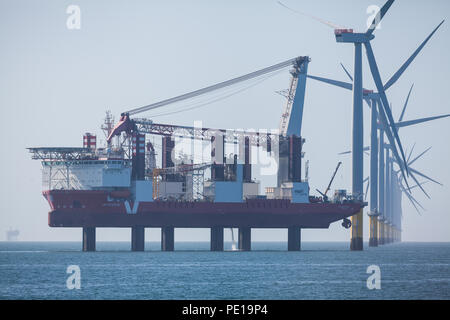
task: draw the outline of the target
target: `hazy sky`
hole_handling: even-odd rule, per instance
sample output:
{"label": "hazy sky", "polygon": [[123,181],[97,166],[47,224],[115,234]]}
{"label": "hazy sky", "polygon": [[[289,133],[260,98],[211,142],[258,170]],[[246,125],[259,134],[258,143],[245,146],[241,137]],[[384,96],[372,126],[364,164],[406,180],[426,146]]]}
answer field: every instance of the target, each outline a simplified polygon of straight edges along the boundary
{"label": "hazy sky", "polygon": [[[81,240],[81,230],[49,228],[47,224],[48,205],[41,194],[41,163],[31,160],[25,147],[40,146],[81,146],[83,133],[89,131],[101,135],[99,128],[106,110],[110,109],[116,117],[123,111],[177,95],[237,76],[301,55],[310,55],[309,73],[347,81],[339,65],[342,61],[349,69],[353,69],[352,45],[336,43],[333,30],[309,18],[297,15],[278,5],[275,0],[241,1],[76,1],[33,1],[1,0],[0,5],[0,103],[3,120],[0,126],[2,154],[0,169],[0,239],[4,239],[5,232],[10,226],[21,230],[20,240]],[[351,189],[351,158],[337,155],[351,146],[351,92],[308,80],[302,131],[305,140],[306,159],[310,161],[310,190],[325,188],[338,161],[344,161],[332,187]],[[413,195],[428,209],[420,217],[407,200],[403,200],[403,239],[407,241],[450,241],[450,211],[447,203],[450,192],[450,118],[401,130],[400,134],[404,147],[409,150],[416,142],[416,153],[432,146],[432,150],[413,166],[443,183],[444,187],[429,183],[424,186],[433,199],[429,200],[416,188]],[[404,120],[450,113],[448,98],[450,66],[448,57],[450,27],[447,21],[399,81],[387,92],[397,120],[411,84],[416,84]],[[200,119],[206,127],[229,128],[277,128],[286,100],[274,92],[287,88],[291,75],[286,71],[240,94],[206,107],[167,116],[154,117],[158,122],[190,125]],[[391,7],[372,43],[383,80],[387,80],[441,20],[450,14],[450,2],[446,0],[423,1],[413,0],[406,1],[398,0]],[[371,5],[384,5],[382,0],[309,1],[283,0],[289,6],[358,31],[366,30],[367,8]],[[348,241],[351,233],[335,222],[329,230],[305,230],[302,234],[303,240]],[[258,230],[251,235],[254,240],[285,241],[287,234],[285,230]],[[130,230],[100,229],[97,234],[98,240],[130,240]],[[81,29],[69,30],[65,24],[69,16],[66,12],[68,5],[78,5],[81,10]],[[176,229],[176,240],[209,240],[209,231]],[[364,87],[374,87],[364,55]],[[369,142],[369,109],[365,105],[365,145]],[[148,229],[147,240],[159,240],[159,229]],[[264,178],[263,186],[275,184],[275,177]],[[368,240],[368,219],[365,215],[364,236]],[[139,115],[150,118],[160,112],[154,111]],[[368,157],[365,157],[365,175],[368,175]]]}

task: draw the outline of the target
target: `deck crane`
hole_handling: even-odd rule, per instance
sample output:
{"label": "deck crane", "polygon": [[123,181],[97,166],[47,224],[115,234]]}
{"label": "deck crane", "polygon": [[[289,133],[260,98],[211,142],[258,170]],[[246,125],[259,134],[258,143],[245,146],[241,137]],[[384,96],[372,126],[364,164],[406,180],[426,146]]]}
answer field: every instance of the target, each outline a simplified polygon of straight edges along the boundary
{"label": "deck crane", "polygon": [[[317,191],[322,195],[324,203],[325,202],[329,201],[328,200],[327,194],[330,189],[336,175],[339,169],[342,164],[342,162],[338,162],[338,163],[330,181],[324,193],[317,189],[315,190]],[[347,219],[349,218],[344,218],[342,224],[341,224],[345,229],[349,229],[352,225],[351,220]]]}
{"label": "deck crane", "polygon": [[327,202],[327,194],[331,187],[332,182],[333,182],[336,175],[339,169],[342,164],[342,162],[339,162],[336,167],[336,168],[328,185],[326,189],[323,193],[317,189],[315,190],[318,191],[323,197],[325,202],[326,200]]}

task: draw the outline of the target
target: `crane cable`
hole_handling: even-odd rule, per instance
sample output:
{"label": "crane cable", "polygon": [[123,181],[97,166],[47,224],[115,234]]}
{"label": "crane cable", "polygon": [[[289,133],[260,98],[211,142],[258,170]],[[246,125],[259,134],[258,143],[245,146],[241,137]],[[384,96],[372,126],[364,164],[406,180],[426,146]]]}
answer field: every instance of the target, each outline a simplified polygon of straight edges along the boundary
{"label": "crane cable", "polygon": [[297,62],[297,63],[302,61],[308,57],[297,57],[260,70],[226,81],[210,86],[191,92],[161,101],[146,106],[135,108],[124,113],[131,115],[158,108],[170,104],[180,101],[185,100],[213,91],[223,88],[228,87],[237,83],[255,78],[268,73],[279,70],[292,65]]}
{"label": "crane cable", "polygon": [[185,106],[178,110],[167,112],[152,115],[148,116],[152,118],[163,116],[175,114],[192,110],[197,109],[216,102],[223,100],[247,90],[277,75],[284,70],[279,70],[249,85],[237,90],[233,90],[232,92],[228,93],[223,93],[209,100],[202,102],[198,102]]}

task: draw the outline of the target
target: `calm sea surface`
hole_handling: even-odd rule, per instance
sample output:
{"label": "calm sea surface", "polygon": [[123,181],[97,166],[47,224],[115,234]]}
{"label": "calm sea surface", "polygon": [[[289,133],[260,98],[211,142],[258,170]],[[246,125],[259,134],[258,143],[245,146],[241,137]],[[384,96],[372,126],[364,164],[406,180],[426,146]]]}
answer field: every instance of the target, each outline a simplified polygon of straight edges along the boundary
{"label": "calm sea surface", "polygon": [[[97,252],[88,253],[80,252],[81,244],[76,242],[0,242],[0,299],[450,299],[450,243],[403,243],[374,248],[367,248],[362,252],[349,252],[347,243],[302,243],[302,252],[286,252],[286,242],[252,243],[253,252],[209,252],[209,243],[176,243],[176,252],[159,252],[159,242],[146,242],[146,252],[129,252],[130,244],[125,242],[97,242]],[[366,272],[369,265],[378,265],[381,271],[381,290],[369,290],[366,285],[369,276]],[[66,272],[69,265],[78,265],[81,273],[81,289],[69,290],[65,283],[69,276]],[[225,248],[231,248],[231,243],[226,243]]]}

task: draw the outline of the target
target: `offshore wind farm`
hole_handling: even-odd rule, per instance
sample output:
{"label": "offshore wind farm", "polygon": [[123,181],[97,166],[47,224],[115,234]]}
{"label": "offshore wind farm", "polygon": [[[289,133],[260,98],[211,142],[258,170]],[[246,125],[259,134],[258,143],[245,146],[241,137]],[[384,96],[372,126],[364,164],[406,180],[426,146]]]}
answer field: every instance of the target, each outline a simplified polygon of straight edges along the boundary
{"label": "offshore wind farm", "polygon": [[[446,289],[450,280],[441,270],[450,266],[446,236],[450,221],[445,213],[449,152],[448,145],[450,113],[444,91],[449,64],[440,53],[446,51],[445,36],[449,31],[445,20],[448,3],[428,4],[389,0],[373,5],[328,2],[323,10],[312,3],[283,0],[257,4],[208,4],[176,2],[176,13],[164,4],[141,4],[128,8],[119,0],[108,10],[123,19],[105,29],[111,17],[99,14],[104,4],[83,3],[67,9],[67,22],[60,31],[46,15],[57,15],[62,6],[48,3],[48,14],[38,10],[40,28],[29,36],[30,28],[6,21],[29,42],[38,58],[24,58],[29,50],[4,53],[7,80],[20,74],[22,81],[4,81],[7,118],[23,122],[14,142],[19,155],[4,160],[5,175],[2,226],[20,228],[20,240],[0,243],[0,269],[8,275],[0,286],[0,298],[34,298],[229,299],[397,299],[449,299]],[[85,274],[85,292],[68,292],[59,284],[46,293],[26,284],[34,281],[27,276],[13,276],[14,270],[23,270],[24,261],[56,270],[68,260]],[[121,292],[103,288],[99,294],[94,288],[108,284],[101,265],[109,275],[128,279]],[[365,280],[370,269],[382,271],[383,290]],[[4,36],[10,48],[19,49],[19,39]],[[12,3],[4,6],[19,17],[20,9]],[[415,11],[424,11],[424,18],[410,22]],[[35,72],[21,70],[24,60],[28,62]],[[223,17],[235,16],[235,23],[224,24]],[[15,133],[12,120],[2,130]],[[52,278],[42,274],[41,279],[51,286]],[[426,238],[440,240],[429,244],[419,242]],[[183,20],[183,12],[197,21]],[[203,272],[190,278],[196,267]],[[203,289],[195,285],[206,281]],[[400,288],[410,286],[408,294]],[[263,290],[254,283],[266,284]]]}
{"label": "offshore wind farm", "polygon": [[[354,52],[353,76],[343,67],[351,83],[347,83],[308,75],[309,56],[299,56],[241,76],[173,97],[122,112],[117,123],[109,111],[102,125],[107,142],[102,146],[97,146],[97,136],[88,132],[83,135],[83,147],[28,147],[34,160],[40,160],[43,166],[43,194],[51,209],[48,215],[49,227],[82,227],[82,251],[96,251],[96,228],[131,228],[131,250],[145,251],[145,228],[161,228],[161,250],[174,251],[174,228],[210,228],[211,251],[224,251],[224,229],[238,228],[238,248],[245,251],[251,250],[251,228],[288,228],[288,250],[301,250],[301,229],[327,229],[331,223],[341,220],[343,228],[351,228],[350,250],[363,251],[363,221],[365,201],[370,190],[370,225],[369,246],[401,241],[401,196],[404,192],[416,210],[420,203],[413,197],[409,178],[429,197],[416,175],[429,181],[438,182],[409,166],[399,134],[399,128],[448,117],[449,114],[402,123],[412,88],[408,94],[399,122],[395,123],[386,90],[395,84],[443,23],[439,24],[389,80],[383,84],[371,44],[376,29],[388,12],[395,0],[389,0],[380,8],[366,32],[358,33],[351,29],[334,28],[335,42],[353,44]],[[352,124],[352,191],[336,190],[331,198],[326,195],[334,178],[330,182],[326,192],[319,195],[311,195],[308,174],[302,176],[303,143],[302,126],[308,77],[353,91]],[[205,97],[233,88],[256,79],[260,80],[289,66],[291,76],[289,88],[283,93],[287,101],[280,119],[278,131],[264,132],[183,126],[171,123],[156,123],[152,118],[135,118],[136,115]],[[262,147],[276,163],[277,184],[266,188],[265,192],[260,192],[260,183],[252,177],[252,147]],[[363,105],[365,99],[371,110],[370,167],[368,186],[364,197],[364,142]],[[202,162],[197,161],[195,147],[180,162],[176,153],[176,138],[210,144],[210,157]],[[376,91],[363,88],[362,46],[364,46]],[[161,135],[161,148],[157,151],[150,139]],[[226,146],[231,144],[237,153],[226,153]],[[157,165],[156,153],[162,154],[161,166]],[[175,113],[189,112],[190,108],[178,109]],[[319,19],[320,23],[335,27]],[[199,105],[208,108],[208,102]],[[285,4],[278,2],[283,7],[289,9]]]}

